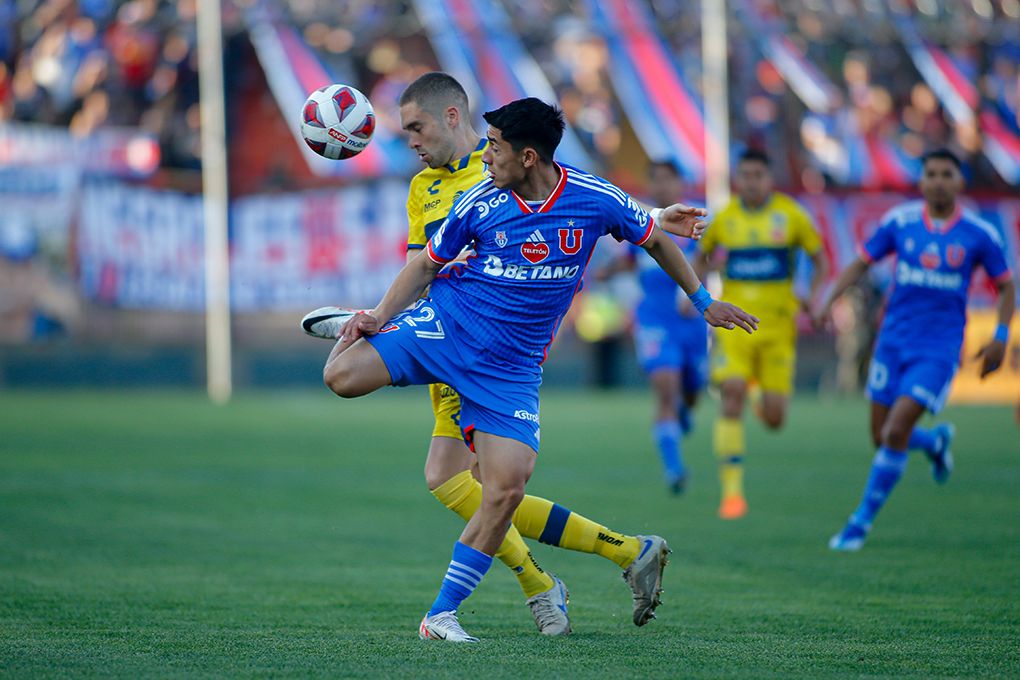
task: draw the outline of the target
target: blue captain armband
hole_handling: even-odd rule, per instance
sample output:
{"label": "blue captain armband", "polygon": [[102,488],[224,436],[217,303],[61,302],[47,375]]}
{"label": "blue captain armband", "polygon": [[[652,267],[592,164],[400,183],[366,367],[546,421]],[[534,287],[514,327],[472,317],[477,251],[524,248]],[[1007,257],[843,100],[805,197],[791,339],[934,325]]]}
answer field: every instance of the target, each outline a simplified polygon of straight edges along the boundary
{"label": "blue captain armband", "polygon": [[692,303],[699,313],[703,315],[707,309],[714,301],[712,297],[703,284],[702,284],[696,292],[689,296]]}
{"label": "blue captain armband", "polygon": [[1009,328],[1006,324],[998,324],[995,331],[993,338],[995,341],[1007,344],[1008,340]]}

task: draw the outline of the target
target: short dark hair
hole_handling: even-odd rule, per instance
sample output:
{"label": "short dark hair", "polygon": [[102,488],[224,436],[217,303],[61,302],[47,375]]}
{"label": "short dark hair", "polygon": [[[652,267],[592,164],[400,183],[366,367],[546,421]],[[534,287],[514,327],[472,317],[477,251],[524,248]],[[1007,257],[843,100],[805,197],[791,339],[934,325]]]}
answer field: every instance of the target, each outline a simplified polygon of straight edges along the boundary
{"label": "short dark hair", "polygon": [[399,100],[400,106],[413,102],[436,118],[440,117],[448,106],[455,106],[468,116],[468,100],[466,92],[460,83],[447,73],[439,72],[430,72],[424,74],[411,83],[402,93]]}
{"label": "short dark hair", "polygon": [[676,177],[681,177],[681,173],[677,165],[674,161],[667,159],[653,159],[649,161],[648,171],[649,175],[657,169],[661,169],[665,170]]}
{"label": "short dark hair", "polygon": [[552,162],[554,152],[562,138],[565,127],[565,122],[562,110],[532,97],[513,101],[497,109],[484,113],[483,118],[488,124],[497,129],[514,150],[519,152],[526,147],[532,147],[543,161]]}
{"label": "short dark hair", "polygon": [[759,162],[763,164],[767,167],[771,167],[771,163],[769,157],[763,150],[755,148],[747,148],[739,155],[738,163],[747,162]]}
{"label": "short dark hair", "polygon": [[926,165],[930,159],[939,159],[948,161],[954,165],[958,171],[963,172],[962,163],[958,156],[946,148],[939,148],[927,152],[922,157],[922,168]]}

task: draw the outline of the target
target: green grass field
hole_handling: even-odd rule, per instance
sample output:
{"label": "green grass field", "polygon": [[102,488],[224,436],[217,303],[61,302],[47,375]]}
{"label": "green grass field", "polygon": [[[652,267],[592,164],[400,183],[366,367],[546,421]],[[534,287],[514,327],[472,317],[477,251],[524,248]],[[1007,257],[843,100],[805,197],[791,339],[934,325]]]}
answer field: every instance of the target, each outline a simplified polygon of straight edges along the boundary
{"label": "green grass field", "polygon": [[748,493],[752,511],[746,520],[727,524],[715,518],[717,487],[709,443],[714,402],[705,402],[686,454],[694,476],[687,497],[667,496],[648,434],[649,402],[644,393],[547,393],[543,400],[543,451],[529,489],[627,533],[662,533],[674,549],[658,619],[640,630],[630,622],[630,594],[616,566],[600,558],[536,545],[535,556],[570,586],[573,636],[541,639],[512,576],[498,562],[463,611],[462,623],[483,642],[472,647],[419,642],[415,628],[435,593],[462,523],[427,494],[421,472],[431,422],[424,393],[407,389],[346,403],[320,392],[243,395],[225,408],[213,408],[198,394],[90,393],[7,393],[0,395],[0,675],[15,677],[142,676],[495,677],[1020,677],[1020,435],[1007,408],[950,408],[946,415],[957,423],[957,472],[947,487],[935,487],[923,458],[914,459],[861,554],[832,554],[825,544],[857,502],[871,456],[864,401],[796,400],[787,429],[777,436],[749,426]]}

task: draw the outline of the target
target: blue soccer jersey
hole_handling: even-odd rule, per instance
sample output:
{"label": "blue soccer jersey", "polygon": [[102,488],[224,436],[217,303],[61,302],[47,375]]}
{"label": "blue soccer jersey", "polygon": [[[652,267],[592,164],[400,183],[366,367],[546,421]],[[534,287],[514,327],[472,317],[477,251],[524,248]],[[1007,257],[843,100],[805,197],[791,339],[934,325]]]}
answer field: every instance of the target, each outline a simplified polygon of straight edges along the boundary
{"label": "blue soccer jersey", "polygon": [[860,254],[867,262],[874,262],[890,254],[896,253],[894,284],[876,346],[876,352],[888,347],[896,347],[902,356],[929,357],[957,362],[963,338],[969,287],[976,265],[981,265],[992,279],[998,281],[1011,276],[1002,239],[996,229],[969,211],[957,209],[950,218],[939,225],[930,218],[922,200],[895,207],[885,215],[875,233],[863,246]]}
{"label": "blue soccer jersey", "polygon": [[[636,310],[639,323],[654,323],[660,320],[671,320],[675,318],[685,324],[690,324],[692,328],[705,327],[706,323],[700,313],[687,317],[678,313],[678,299],[681,289],[668,273],[661,269],[656,261],[642,248],[631,246],[630,253],[636,263],[638,283],[642,294]],[[672,238],[690,261],[698,256],[698,242],[687,238]]]}
{"label": "blue soccer jersey", "polygon": [[599,237],[607,234],[639,245],[651,236],[655,224],[649,214],[623,191],[602,179],[568,166],[560,165],[560,180],[551,195],[541,205],[530,205],[510,189],[497,189],[489,178],[466,191],[426,247],[427,255],[438,264],[454,260],[464,247],[472,243],[475,253],[464,265],[456,265],[441,273],[432,284],[430,296],[468,335],[472,345],[506,362],[533,366],[543,361],[556,330],[581,284],[583,273]]}

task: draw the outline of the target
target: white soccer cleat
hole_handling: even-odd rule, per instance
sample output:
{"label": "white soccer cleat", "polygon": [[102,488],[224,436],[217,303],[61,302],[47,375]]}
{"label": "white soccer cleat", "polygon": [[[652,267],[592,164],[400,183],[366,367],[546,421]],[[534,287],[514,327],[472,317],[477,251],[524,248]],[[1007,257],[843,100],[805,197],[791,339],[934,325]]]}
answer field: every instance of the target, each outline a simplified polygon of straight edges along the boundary
{"label": "white soccer cleat", "polygon": [[529,598],[526,602],[531,610],[537,627],[541,634],[549,636],[556,636],[567,635],[572,631],[567,609],[567,605],[569,601],[569,593],[563,582],[555,576],[550,574],[554,585],[548,590]]}
{"label": "white soccer cleat", "polygon": [[444,640],[450,642],[465,642],[470,643],[479,642],[478,638],[468,635],[460,625],[455,612],[447,611],[431,616],[426,614],[419,627],[419,637],[423,640]]}
{"label": "white soccer cleat", "polygon": [[314,337],[332,340],[337,340],[343,327],[358,311],[334,306],[328,306],[319,308],[305,315],[301,322],[302,329],[305,333]]}
{"label": "white soccer cleat", "polygon": [[661,603],[661,584],[663,571],[668,561],[668,556],[671,551],[663,538],[658,536],[636,536],[641,544],[641,551],[638,556],[623,573],[623,578],[632,589],[634,606],[633,619],[636,626],[642,626],[655,617],[654,611]]}
{"label": "white soccer cleat", "polygon": [[839,533],[831,537],[828,544],[830,550],[842,552],[858,552],[864,545],[867,535],[869,529],[856,524],[850,521]]}

